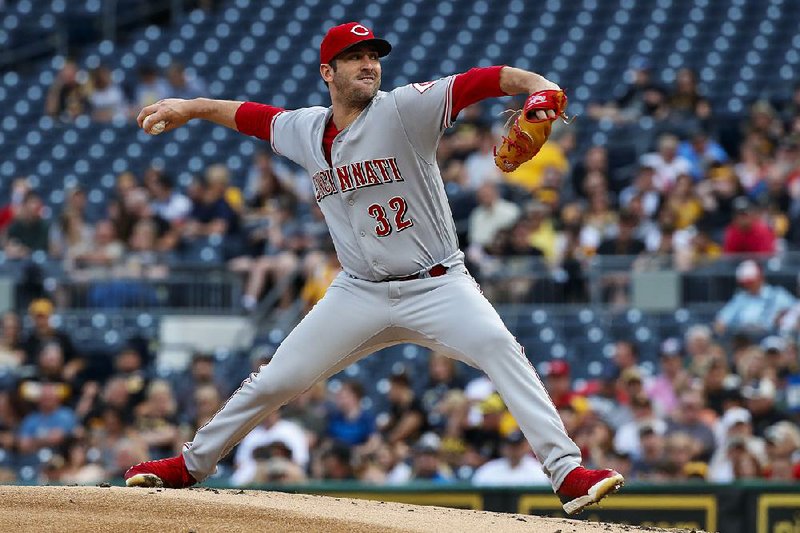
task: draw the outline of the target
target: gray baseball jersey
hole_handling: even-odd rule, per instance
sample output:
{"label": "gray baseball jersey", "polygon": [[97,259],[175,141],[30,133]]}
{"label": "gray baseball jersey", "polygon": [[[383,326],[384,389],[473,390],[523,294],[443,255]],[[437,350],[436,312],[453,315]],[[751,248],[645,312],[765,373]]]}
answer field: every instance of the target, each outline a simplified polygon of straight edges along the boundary
{"label": "gray baseball jersey", "polygon": [[[271,361],[250,376],[186,447],[184,457],[188,471],[200,482],[214,471],[216,463],[268,415],[313,385],[377,350],[406,341],[434,349],[485,371],[508,406],[556,488],[581,461],[580,450],[569,437],[551,400],[523,351],[463,265],[463,255],[458,249],[454,225],[435,158],[437,144],[451,117],[453,76],[433,82],[409,85],[390,92],[380,92],[352,124],[335,137],[329,166],[322,148],[323,134],[332,110],[318,107],[282,112],[273,118],[271,136],[274,150],[301,164],[312,176],[316,198],[324,214],[345,272],[338,275],[324,296],[279,346]],[[407,280],[391,279],[424,272],[438,263],[448,267],[446,275]]]}
{"label": "gray baseball jersey", "polygon": [[354,122],[339,133],[334,141],[331,152],[332,166],[328,164],[322,146],[323,133],[332,113],[331,108],[314,107],[282,112],[273,119],[271,136],[273,149],[304,167],[311,177],[316,198],[328,224],[341,265],[346,272],[358,278],[375,281],[412,274],[429,268],[438,263],[448,267],[460,263],[464,256],[459,252],[455,227],[436,161],[436,148],[441,135],[449,123],[453,76],[433,82],[407,85],[390,92],[380,92]]}

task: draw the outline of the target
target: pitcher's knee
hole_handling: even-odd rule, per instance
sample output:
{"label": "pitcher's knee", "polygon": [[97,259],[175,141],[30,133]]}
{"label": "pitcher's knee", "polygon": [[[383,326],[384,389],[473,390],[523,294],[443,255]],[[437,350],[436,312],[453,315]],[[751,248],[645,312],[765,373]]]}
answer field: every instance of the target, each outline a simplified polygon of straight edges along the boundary
{"label": "pitcher's knee", "polygon": [[274,372],[269,372],[263,371],[251,376],[242,384],[242,388],[248,387],[252,393],[267,400],[271,403],[277,400],[282,404],[287,402],[304,391],[309,386],[301,380],[297,379],[298,376],[287,376],[279,375]]}

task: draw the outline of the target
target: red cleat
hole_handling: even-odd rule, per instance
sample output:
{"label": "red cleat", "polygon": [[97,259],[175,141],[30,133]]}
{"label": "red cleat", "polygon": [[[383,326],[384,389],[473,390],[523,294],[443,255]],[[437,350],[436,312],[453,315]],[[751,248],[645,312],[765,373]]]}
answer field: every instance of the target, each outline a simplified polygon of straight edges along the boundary
{"label": "red cleat", "polygon": [[589,505],[596,503],[605,497],[615,492],[624,485],[624,479],[622,475],[611,469],[599,470],[589,470],[579,466],[569,473],[559,488],[557,493],[567,514],[574,514],[579,512]]}
{"label": "red cleat", "polygon": [[184,488],[193,485],[197,482],[188,471],[182,454],[178,456],[166,459],[143,462],[129,468],[124,475],[126,486],[180,488]]}

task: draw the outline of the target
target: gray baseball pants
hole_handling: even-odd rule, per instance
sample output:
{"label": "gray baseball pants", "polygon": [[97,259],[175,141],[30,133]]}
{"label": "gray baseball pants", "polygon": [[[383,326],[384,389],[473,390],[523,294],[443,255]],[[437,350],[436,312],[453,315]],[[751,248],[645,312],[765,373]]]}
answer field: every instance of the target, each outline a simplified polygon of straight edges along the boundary
{"label": "gray baseball pants", "polygon": [[557,489],[569,472],[581,463],[580,450],[566,433],[560,418],[541,381],[516,340],[463,266],[455,266],[444,275],[408,281],[374,282],[356,279],[342,272],[333,282],[326,294],[280,345],[271,361],[249,376],[215,416],[197,432],[194,440],[186,445],[183,453],[188,470],[200,482],[214,472],[217,462],[269,414],[305,391],[318,381],[330,377],[351,364],[379,349],[400,343],[413,343],[436,350],[484,371],[492,381]]}

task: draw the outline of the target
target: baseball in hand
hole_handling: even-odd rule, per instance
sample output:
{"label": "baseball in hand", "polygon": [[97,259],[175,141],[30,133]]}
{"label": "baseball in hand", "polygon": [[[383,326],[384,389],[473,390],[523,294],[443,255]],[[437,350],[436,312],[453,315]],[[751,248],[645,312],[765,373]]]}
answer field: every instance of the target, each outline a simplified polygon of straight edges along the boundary
{"label": "baseball in hand", "polygon": [[164,132],[166,126],[166,122],[162,120],[156,123],[150,128],[149,133],[152,135],[157,135]]}

